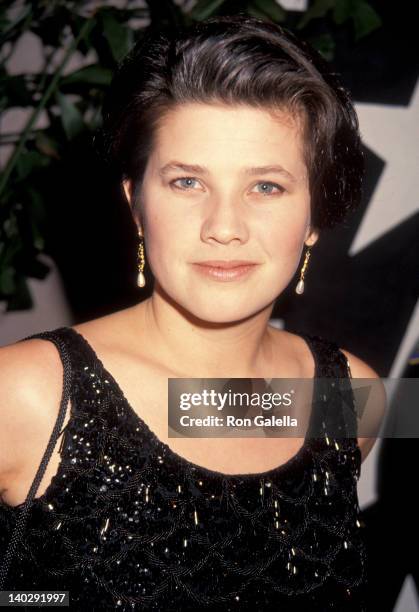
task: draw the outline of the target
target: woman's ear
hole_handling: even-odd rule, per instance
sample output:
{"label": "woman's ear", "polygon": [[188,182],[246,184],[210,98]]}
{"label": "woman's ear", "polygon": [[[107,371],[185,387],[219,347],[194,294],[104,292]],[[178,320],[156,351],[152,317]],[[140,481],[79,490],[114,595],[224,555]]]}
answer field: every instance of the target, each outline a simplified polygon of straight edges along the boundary
{"label": "woman's ear", "polygon": [[132,181],[128,179],[125,179],[122,184],[125,196],[127,201],[131,208],[132,208]]}
{"label": "woman's ear", "polygon": [[317,230],[311,230],[310,232],[310,228],[309,228],[306,235],[305,242],[306,246],[313,246],[317,241],[319,237],[319,231]]}
{"label": "woman's ear", "polygon": [[143,236],[142,221],[140,212],[138,208],[138,201],[137,203],[134,201],[133,184],[131,180],[127,179],[122,182],[122,184],[126,200],[130,208],[130,210],[137,225],[140,235]]}

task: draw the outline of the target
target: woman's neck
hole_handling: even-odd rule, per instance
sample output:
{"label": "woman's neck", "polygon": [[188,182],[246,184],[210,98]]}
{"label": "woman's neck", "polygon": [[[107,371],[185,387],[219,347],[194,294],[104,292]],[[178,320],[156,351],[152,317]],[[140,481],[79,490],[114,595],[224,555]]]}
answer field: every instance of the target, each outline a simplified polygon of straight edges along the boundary
{"label": "woman's neck", "polygon": [[146,341],[144,346],[149,347],[153,356],[159,363],[183,372],[185,377],[263,377],[268,364],[272,362],[274,347],[273,330],[268,324],[273,306],[258,313],[244,320],[227,324],[209,323],[201,320],[164,299],[157,292],[133,308],[133,334],[137,325],[142,331],[142,340]]}

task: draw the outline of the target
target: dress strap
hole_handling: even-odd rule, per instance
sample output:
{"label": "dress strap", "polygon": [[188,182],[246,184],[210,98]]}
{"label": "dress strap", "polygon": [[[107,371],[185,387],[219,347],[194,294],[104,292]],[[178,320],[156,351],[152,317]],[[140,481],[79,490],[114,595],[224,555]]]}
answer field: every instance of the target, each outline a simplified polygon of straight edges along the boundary
{"label": "dress strap", "polygon": [[[316,374],[313,413],[313,431],[320,431],[322,421],[328,422],[332,432],[332,437],[356,438],[358,429],[354,395],[351,381],[352,375],[347,357],[341,350],[335,341],[326,339],[319,335],[305,334],[299,334],[307,340],[316,360]],[[331,387],[331,382],[336,385]],[[333,381],[328,381],[329,377]]]}
{"label": "dress strap", "polygon": [[352,377],[348,361],[345,355],[340,349],[336,342],[326,339],[319,335],[307,334],[299,334],[307,340],[312,351],[315,356],[316,363],[318,367],[319,374],[315,374],[321,377],[325,377],[348,378]]}
{"label": "dress strap", "polygon": [[63,388],[61,401],[58,415],[46,449],[24,503],[19,510],[19,514],[16,521],[8,547],[4,556],[0,571],[0,590],[3,590],[10,566],[23,535],[33,500],[46,469],[57,441],[62,432],[62,428],[65,418],[68,403],[70,398],[72,377],[73,371],[70,356],[65,342],[59,333],[61,327],[56,330],[36,333],[19,340],[20,341],[38,338],[51,340],[58,348],[63,365],[64,370],[63,375]]}

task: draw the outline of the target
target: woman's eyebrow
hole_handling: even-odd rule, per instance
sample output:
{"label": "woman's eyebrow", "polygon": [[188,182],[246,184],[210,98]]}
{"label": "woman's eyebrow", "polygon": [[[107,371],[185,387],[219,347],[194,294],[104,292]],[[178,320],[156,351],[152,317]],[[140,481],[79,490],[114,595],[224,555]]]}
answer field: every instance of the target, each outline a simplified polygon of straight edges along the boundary
{"label": "woman's eyebrow", "polygon": [[[210,171],[206,167],[194,164],[187,164],[177,161],[173,161],[166,164],[161,168],[159,170],[159,174],[163,176],[174,170],[181,170],[183,171],[197,174],[208,175]],[[243,168],[242,173],[248,175],[258,175],[272,173],[276,173],[280,174],[292,182],[296,182],[296,178],[281,166],[279,165],[270,165],[266,166],[250,167]]]}

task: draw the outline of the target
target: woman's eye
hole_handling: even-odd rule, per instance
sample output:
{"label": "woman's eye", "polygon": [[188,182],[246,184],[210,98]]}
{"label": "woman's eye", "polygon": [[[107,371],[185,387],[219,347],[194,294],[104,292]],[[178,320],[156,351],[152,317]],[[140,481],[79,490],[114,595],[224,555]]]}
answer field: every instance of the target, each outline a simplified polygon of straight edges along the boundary
{"label": "woman's eye", "polygon": [[[282,193],[286,190],[284,188],[277,184],[272,182],[268,182],[264,181],[266,182],[260,182],[254,187],[261,187],[261,190],[258,192],[264,195],[274,195],[278,193]],[[273,191],[273,189],[277,189],[277,191]]]}
{"label": "woman's eye", "polygon": [[[197,185],[199,185],[199,181],[192,177],[180,177],[180,178],[172,180],[170,184],[177,189],[184,190],[195,190]],[[259,192],[262,195],[266,195],[266,196],[279,194],[283,193],[285,189],[276,183],[264,181],[265,182],[260,182],[254,187],[261,188]]]}
{"label": "woman's eye", "polygon": [[[184,190],[190,190],[190,189],[193,184],[198,182],[196,178],[190,177],[182,177],[171,181],[171,185],[174,185],[175,187],[176,188]],[[180,186],[175,184],[178,183],[184,183]]]}

